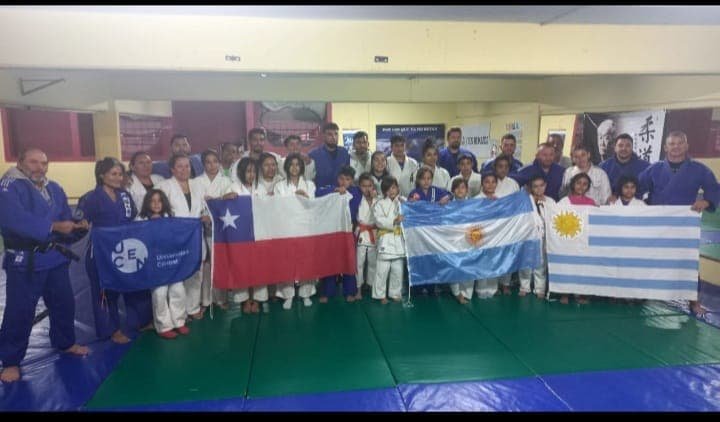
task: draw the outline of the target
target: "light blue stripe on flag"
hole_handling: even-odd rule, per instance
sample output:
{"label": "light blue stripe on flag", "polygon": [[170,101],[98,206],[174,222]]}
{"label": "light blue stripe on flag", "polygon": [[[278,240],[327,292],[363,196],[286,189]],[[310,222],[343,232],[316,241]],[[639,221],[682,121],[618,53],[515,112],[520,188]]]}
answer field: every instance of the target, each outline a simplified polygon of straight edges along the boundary
{"label": "light blue stripe on flag", "polygon": [[445,205],[424,201],[406,202],[402,204],[401,211],[404,216],[403,228],[423,226],[459,225],[473,223],[481,223],[485,221],[511,217],[519,214],[533,212],[532,204],[528,194],[522,191],[495,200],[483,199],[472,199],[461,201],[453,201]]}
{"label": "light blue stripe on flag", "polygon": [[473,248],[463,252],[443,254],[414,256],[409,258],[410,280],[410,285],[422,285],[436,283],[445,283],[460,282],[495,277],[514,272],[523,268],[534,269],[540,265],[540,240],[530,240],[493,248],[481,249]]}
{"label": "light blue stripe on flag", "polygon": [[699,260],[679,260],[627,258],[614,257],[578,256],[551,254],[547,255],[548,262],[560,264],[583,265],[590,265],[610,267],[656,268],[679,269],[697,270],[699,265]]}
{"label": "light blue stripe on flag", "polygon": [[685,280],[666,280],[609,278],[580,275],[552,274],[551,283],[568,284],[581,284],[612,287],[618,287],[640,289],[671,290],[695,290],[697,287],[697,281]]}
{"label": "light blue stripe on flag", "polygon": [[700,245],[700,239],[666,238],[641,238],[619,237],[611,237],[589,236],[589,246],[622,247],[636,247],[659,248],[685,248],[698,249]]}
{"label": "light blue stripe on flag", "polygon": [[588,222],[592,225],[632,226],[634,227],[653,226],[690,227],[697,227],[700,222],[700,218],[690,217],[682,217],[684,216],[674,217],[670,216],[664,217],[659,216],[655,217],[651,216],[622,216],[600,215],[590,214]]}

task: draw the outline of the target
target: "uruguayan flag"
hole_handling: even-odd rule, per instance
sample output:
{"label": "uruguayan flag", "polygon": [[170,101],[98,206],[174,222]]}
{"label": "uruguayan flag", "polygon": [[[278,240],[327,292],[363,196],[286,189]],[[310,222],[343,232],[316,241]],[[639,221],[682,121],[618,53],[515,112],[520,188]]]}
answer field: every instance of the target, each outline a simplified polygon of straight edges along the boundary
{"label": "uruguayan flag", "polygon": [[402,203],[401,213],[405,216],[402,226],[405,237],[409,268],[410,285],[460,282],[501,276],[521,269],[538,267],[540,260],[540,239],[533,220],[533,208],[528,195],[522,191],[496,200],[482,199],[472,199],[450,202],[446,206],[423,201]]}
{"label": "uruguayan flag", "polygon": [[546,212],[547,253],[550,292],[571,293],[616,297],[667,300],[697,300],[698,272],[700,236],[700,214],[692,211],[686,206],[615,207],[558,206]]}

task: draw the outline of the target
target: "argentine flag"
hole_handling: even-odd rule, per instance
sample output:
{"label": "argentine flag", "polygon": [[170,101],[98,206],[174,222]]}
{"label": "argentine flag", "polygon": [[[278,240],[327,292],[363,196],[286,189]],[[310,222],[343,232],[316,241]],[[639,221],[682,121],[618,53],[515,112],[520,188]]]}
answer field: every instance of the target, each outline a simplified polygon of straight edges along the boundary
{"label": "argentine flag", "polygon": [[669,206],[627,207],[611,206],[595,207],[558,205],[546,213],[547,253],[549,273],[549,287],[551,292],[581,294],[628,298],[664,300],[697,300],[700,230],[700,214],[690,210],[690,206]]}
{"label": "argentine flag", "polygon": [[445,205],[420,201],[403,203],[401,209],[404,218],[402,225],[408,258],[410,285],[462,282],[501,276],[522,269],[533,269],[540,265],[540,238],[533,219],[533,206],[527,193],[521,191],[495,200],[485,199],[471,199],[451,202]]}

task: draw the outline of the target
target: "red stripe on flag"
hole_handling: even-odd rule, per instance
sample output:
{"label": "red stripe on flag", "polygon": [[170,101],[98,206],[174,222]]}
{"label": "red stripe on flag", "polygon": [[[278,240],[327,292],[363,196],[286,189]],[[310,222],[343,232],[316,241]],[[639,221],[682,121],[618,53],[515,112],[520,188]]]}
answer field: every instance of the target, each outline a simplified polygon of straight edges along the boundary
{"label": "red stripe on flag", "polygon": [[337,232],[323,235],[228,244],[218,243],[214,244],[214,287],[224,289],[242,288],[294,281],[311,280],[336,274],[355,274],[356,270],[355,241],[351,232]]}

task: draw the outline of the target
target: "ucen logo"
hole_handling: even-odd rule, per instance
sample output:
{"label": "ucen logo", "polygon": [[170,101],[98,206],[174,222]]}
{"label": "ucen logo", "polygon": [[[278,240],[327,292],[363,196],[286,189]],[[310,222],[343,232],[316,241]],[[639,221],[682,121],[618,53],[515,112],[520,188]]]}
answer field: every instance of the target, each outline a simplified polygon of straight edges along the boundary
{"label": "ucen logo", "polygon": [[115,245],[114,251],[111,256],[113,263],[118,270],[124,273],[133,273],[142,269],[147,261],[148,255],[147,249],[143,242],[134,238],[130,238],[122,241]]}

